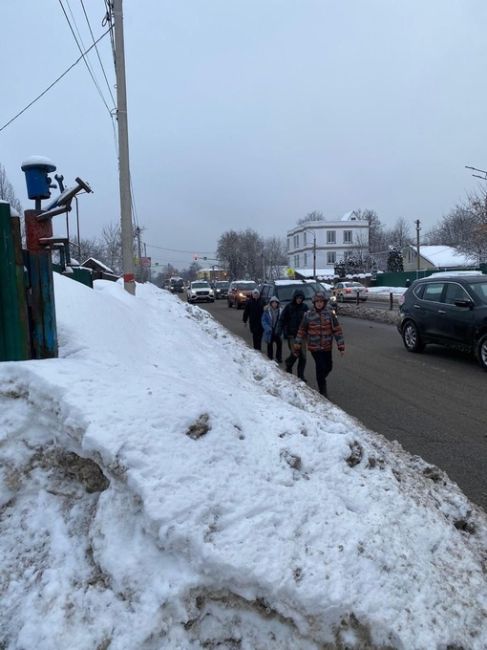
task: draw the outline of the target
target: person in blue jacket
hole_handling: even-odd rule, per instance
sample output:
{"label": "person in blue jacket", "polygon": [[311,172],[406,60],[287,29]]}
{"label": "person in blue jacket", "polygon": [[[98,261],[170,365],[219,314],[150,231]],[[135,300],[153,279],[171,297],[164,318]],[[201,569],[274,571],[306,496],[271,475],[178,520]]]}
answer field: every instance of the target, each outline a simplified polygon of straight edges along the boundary
{"label": "person in blue jacket", "polygon": [[269,303],[265,308],[261,320],[264,331],[263,337],[265,342],[267,343],[267,354],[271,361],[274,357],[274,344],[275,346],[275,358],[278,363],[282,363],[282,341],[280,327],[280,318],[281,312],[279,299],[275,296],[271,296]]}

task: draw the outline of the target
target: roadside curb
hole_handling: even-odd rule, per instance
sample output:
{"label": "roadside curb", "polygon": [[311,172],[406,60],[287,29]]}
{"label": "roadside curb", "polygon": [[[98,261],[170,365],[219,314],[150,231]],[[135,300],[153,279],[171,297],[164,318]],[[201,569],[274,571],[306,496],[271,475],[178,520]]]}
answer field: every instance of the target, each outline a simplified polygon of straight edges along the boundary
{"label": "roadside curb", "polygon": [[397,325],[399,318],[399,312],[396,310],[377,309],[368,307],[363,305],[347,304],[339,303],[337,317],[344,316],[351,317],[394,325]]}

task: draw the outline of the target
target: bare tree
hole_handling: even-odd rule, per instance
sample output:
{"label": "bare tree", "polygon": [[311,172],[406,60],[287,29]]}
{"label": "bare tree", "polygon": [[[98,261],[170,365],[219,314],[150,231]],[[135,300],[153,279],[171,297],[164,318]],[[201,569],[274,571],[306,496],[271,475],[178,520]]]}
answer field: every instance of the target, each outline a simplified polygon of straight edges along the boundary
{"label": "bare tree", "polygon": [[22,212],[22,206],[20,202],[16,196],[12,185],[8,179],[4,166],[0,162],[0,199],[9,202],[12,208],[14,208],[21,216]]}
{"label": "bare tree", "polygon": [[395,226],[387,233],[387,237],[389,240],[388,244],[400,250],[408,244],[412,243],[411,230],[410,224],[404,217],[400,217],[396,222]]}
{"label": "bare tree", "polygon": [[324,216],[322,212],[320,211],[315,210],[313,211],[308,213],[303,217],[299,219],[298,218],[297,224],[300,225],[308,222],[315,221],[324,221]]}
{"label": "bare tree", "polygon": [[121,229],[119,225],[109,224],[108,226],[104,226],[102,232],[102,243],[104,248],[103,255],[106,265],[110,267],[115,273],[121,273],[122,269],[122,248]]}
{"label": "bare tree", "polygon": [[243,277],[245,267],[241,249],[240,248],[240,235],[235,231],[231,230],[221,235],[218,241],[217,252],[217,258],[226,264],[230,278],[234,279]]}
{"label": "bare tree", "polygon": [[267,273],[264,270],[263,277],[269,275],[270,277],[265,279],[274,279],[280,277],[282,267],[287,265],[286,243],[284,239],[276,237],[270,237],[265,240],[263,252],[265,268]]}
{"label": "bare tree", "polygon": [[476,259],[479,264],[487,261],[487,195],[483,192],[479,195],[469,195],[464,204],[460,204],[442,218],[441,222],[427,233],[424,238],[425,243],[451,246],[468,256]]}
{"label": "bare tree", "polygon": [[71,253],[74,257],[79,258],[78,260],[81,264],[89,258],[91,257],[100,261],[108,266],[104,259],[104,248],[102,243],[98,240],[94,238],[92,239],[79,239],[79,243],[76,237],[72,242]]}

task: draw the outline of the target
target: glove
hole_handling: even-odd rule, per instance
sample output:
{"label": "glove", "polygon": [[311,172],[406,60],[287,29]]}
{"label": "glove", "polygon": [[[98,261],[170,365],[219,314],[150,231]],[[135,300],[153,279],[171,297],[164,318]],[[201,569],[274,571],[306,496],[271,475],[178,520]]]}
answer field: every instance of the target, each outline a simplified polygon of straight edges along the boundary
{"label": "glove", "polygon": [[301,344],[294,344],[293,348],[293,352],[294,356],[298,357],[300,355],[301,349]]}

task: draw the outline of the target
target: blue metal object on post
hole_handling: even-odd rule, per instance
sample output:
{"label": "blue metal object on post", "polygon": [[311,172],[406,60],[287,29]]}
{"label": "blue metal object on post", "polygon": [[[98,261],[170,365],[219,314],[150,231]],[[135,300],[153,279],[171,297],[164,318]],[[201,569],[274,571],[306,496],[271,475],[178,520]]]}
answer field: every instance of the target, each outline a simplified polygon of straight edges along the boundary
{"label": "blue metal object on post", "polygon": [[28,195],[29,199],[40,201],[51,197],[50,188],[54,186],[51,179],[47,174],[56,170],[56,166],[48,159],[41,156],[32,156],[24,161],[21,166],[26,176],[26,180]]}

